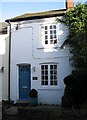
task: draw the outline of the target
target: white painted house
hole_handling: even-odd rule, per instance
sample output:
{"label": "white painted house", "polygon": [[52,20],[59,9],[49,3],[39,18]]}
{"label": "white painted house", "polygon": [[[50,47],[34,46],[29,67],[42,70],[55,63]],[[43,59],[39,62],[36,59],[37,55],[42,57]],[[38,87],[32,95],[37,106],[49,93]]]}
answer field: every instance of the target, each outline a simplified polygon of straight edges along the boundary
{"label": "white painted house", "polygon": [[8,61],[7,57],[8,59],[7,50],[8,49],[7,44],[8,40],[7,39],[8,36],[7,31],[7,24],[5,22],[1,22],[0,25],[0,101],[1,103],[2,99],[7,100],[8,98],[8,79],[7,75],[9,74],[7,74],[8,72],[7,68],[8,70]]}
{"label": "white painted house", "polygon": [[2,100],[2,75],[1,71],[2,61],[2,56],[0,54],[0,103]]}
{"label": "white painted house", "polygon": [[15,102],[18,100],[27,100],[28,98],[29,90],[33,88],[37,90],[38,92],[38,103],[47,104],[61,104],[61,97],[63,96],[64,90],[64,85],[63,80],[67,75],[71,73],[72,69],[71,65],[69,60],[71,56],[68,46],[63,47],[65,48],[60,48],[65,40],[67,35],[68,35],[68,28],[62,23],[58,22],[58,24],[55,20],[57,16],[58,17],[63,20],[63,15],[65,14],[66,10],[67,9],[62,9],[64,10],[55,10],[44,12],[26,14],[10,19],[6,20],[9,24],[11,28],[10,35],[11,45],[10,72],[10,99],[14,100]]}

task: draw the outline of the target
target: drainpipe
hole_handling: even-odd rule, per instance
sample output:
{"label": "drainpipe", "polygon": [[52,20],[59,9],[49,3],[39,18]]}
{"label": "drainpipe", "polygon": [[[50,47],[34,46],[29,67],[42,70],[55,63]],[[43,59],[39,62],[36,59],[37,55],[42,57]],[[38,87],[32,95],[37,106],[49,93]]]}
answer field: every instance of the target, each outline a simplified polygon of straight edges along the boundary
{"label": "drainpipe", "polygon": [[8,100],[10,104],[10,66],[11,54],[11,25],[10,21],[5,21],[8,23],[9,27],[9,44],[8,49],[9,47],[8,60]]}

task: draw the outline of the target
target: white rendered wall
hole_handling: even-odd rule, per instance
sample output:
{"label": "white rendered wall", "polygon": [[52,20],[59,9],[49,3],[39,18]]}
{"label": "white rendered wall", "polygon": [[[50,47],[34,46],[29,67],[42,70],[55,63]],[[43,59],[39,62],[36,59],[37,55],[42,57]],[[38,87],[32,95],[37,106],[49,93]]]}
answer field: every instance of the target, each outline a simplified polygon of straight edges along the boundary
{"label": "white rendered wall", "polygon": [[2,80],[3,82],[2,76],[3,74],[2,67],[4,67],[2,63],[2,58],[5,53],[5,35],[0,34],[0,102],[2,99]]}
{"label": "white rendered wall", "polygon": [[3,90],[2,95],[2,99],[4,100],[8,100],[8,61],[9,47],[9,40],[8,35],[9,34],[5,35],[5,40],[4,38],[5,44],[5,53],[2,57],[2,64],[4,67],[4,71],[2,75],[2,81],[3,79],[2,84],[2,92]]}
{"label": "white rendered wall", "polygon": [[2,79],[1,83],[0,84],[0,90],[1,88],[0,93],[2,90],[2,96],[1,94],[2,98],[1,96],[2,100],[7,100],[8,98],[8,34],[1,34],[0,37],[0,55],[1,53],[0,58],[0,68],[3,67],[4,67],[3,72],[0,72],[0,76]]}
{"label": "white rendered wall", "polygon": [[[0,103],[2,100],[2,72],[0,70]],[[2,66],[2,56],[0,54],[0,69]]]}
{"label": "white rendered wall", "polygon": [[[39,103],[50,104],[60,104],[61,102],[61,98],[63,94],[64,90],[64,85],[63,81],[64,77],[71,73],[72,68],[70,65],[69,59],[71,55],[70,54],[67,46],[63,49],[59,48],[59,46],[55,47],[55,46],[48,47],[50,48],[45,48],[45,46],[41,44],[42,37],[41,32],[41,25],[44,24],[44,25],[47,24],[55,22],[53,18],[46,19],[33,21],[29,21],[23,22],[25,23],[21,25],[19,30],[16,30],[12,29],[12,41],[11,60],[11,99],[15,100],[15,101],[19,99],[19,95],[18,74],[18,64],[25,63],[27,63],[31,65],[31,88],[36,88],[38,91],[38,99]],[[49,63],[47,64],[53,63],[57,63],[58,65],[58,85],[56,86],[41,86],[40,69],[40,65],[44,63]],[[62,24],[58,23],[58,34],[61,30],[61,35],[59,35],[58,40],[61,45],[64,41],[66,37],[67,33],[68,35],[67,27]],[[32,77],[36,77],[39,79],[37,80],[32,80]],[[33,68],[34,66],[36,70],[34,73]]]}

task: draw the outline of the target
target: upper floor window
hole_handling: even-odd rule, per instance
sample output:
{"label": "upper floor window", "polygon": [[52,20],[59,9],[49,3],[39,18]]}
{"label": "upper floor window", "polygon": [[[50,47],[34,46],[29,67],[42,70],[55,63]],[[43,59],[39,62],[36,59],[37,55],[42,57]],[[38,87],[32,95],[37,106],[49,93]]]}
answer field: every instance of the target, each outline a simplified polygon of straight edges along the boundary
{"label": "upper floor window", "polygon": [[56,24],[49,25],[49,24],[45,26],[43,26],[44,31],[43,29],[44,33],[43,34],[43,43],[46,45],[53,44],[57,44],[57,33]]}

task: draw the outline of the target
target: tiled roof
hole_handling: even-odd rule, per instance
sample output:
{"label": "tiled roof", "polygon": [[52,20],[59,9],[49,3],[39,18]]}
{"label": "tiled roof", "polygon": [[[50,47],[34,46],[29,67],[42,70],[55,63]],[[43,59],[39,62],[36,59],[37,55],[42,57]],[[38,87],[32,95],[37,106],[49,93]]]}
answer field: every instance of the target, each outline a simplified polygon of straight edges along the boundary
{"label": "tiled roof", "polygon": [[0,34],[6,34],[7,32],[7,28],[8,24],[4,22],[0,22]]}
{"label": "tiled roof", "polygon": [[66,11],[66,9],[62,9],[60,10],[54,10],[43,12],[29,13],[28,13],[18,16],[15,17],[10,19],[7,19],[6,22],[10,22],[8,21],[13,22],[21,21],[28,20],[38,19],[45,18],[54,17],[64,15]]}

